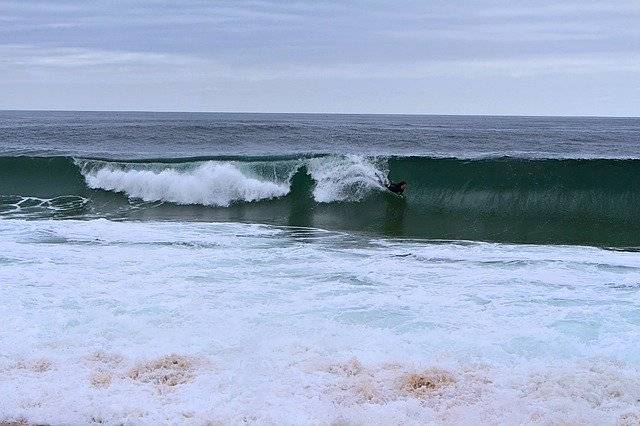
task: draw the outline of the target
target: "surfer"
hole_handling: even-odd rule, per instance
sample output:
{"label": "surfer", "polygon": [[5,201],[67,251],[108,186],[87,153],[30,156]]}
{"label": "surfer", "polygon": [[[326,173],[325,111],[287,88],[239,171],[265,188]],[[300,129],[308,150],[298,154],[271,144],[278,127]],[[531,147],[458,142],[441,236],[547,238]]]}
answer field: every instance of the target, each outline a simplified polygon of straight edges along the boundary
{"label": "surfer", "polygon": [[407,185],[406,181],[401,181],[396,183],[389,181],[385,186],[388,190],[398,195],[402,195],[407,186]]}

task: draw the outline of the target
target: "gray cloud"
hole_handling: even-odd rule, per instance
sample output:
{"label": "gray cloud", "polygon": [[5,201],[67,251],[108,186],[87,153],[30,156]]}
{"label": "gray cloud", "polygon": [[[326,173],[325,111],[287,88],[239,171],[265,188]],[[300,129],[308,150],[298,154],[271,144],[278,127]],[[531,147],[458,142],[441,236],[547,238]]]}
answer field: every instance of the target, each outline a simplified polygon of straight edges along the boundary
{"label": "gray cloud", "polygon": [[[427,1],[384,2],[380,1],[325,2],[305,1],[151,1],[119,0],[111,2],[56,1],[5,1],[0,4],[0,94],[0,108],[80,108],[221,110],[446,113],[490,113],[640,115],[638,90],[640,63],[640,1],[499,2],[490,0],[463,2]],[[517,108],[503,96],[522,91]],[[108,103],[100,103],[85,94],[102,92]]]}

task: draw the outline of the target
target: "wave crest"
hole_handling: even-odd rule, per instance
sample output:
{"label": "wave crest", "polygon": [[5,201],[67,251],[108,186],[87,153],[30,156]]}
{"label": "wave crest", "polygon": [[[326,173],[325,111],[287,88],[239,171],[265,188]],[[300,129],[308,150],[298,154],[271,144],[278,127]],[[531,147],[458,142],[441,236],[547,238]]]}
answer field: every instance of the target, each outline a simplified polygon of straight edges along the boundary
{"label": "wave crest", "polygon": [[165,201],[180,204],[195,204],[226,207],[235,202],[250,202],[286,196],[291,191],[291,177],[304,165],[310,177],[314,180],[313,197],[316,202],[360,201],[373,191],[382,189],[388,172],[386,161],[356,156],[328,156],[324,157],[265,163],[261,162],[209,161],[193,163],[171,164],[116,163],[92,160],[75,160],[89,188],[125,193],[129,198],[137,198],[147,201]]}
{"label": "wave crest", "polygon": [[145,201],[165,201],[181,204],[196,204],[226,207],[235,202],[241,201],[249,202],[285,196],[290,190],[289,181],[277,182],[261,179],[242,170],[232,163],[208,161],[191,168],[182,169],[170,168],[155,169],[123,168],[113,164],[103,163],[99,165],[85,163],[81,169],[87,185],[91,188],[125,193],[129,198],[139,198]]}
{"label": "wave crest", "polygon": [[382,189],[387,179],[388,170],[387,161],[382,159],[374,159],[352,155],[343,157],[323,157],[309,159],[307,165],[309,173],[316,183],[313,192],[313,196],[316,202],[359,201],[363,199],[373,191]]}

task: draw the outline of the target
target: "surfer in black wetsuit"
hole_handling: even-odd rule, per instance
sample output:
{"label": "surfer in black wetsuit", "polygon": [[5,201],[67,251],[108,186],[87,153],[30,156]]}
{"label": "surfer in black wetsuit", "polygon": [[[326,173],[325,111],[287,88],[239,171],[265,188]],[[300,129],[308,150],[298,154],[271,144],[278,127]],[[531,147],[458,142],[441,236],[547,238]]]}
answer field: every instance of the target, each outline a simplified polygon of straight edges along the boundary
{"label": "surfer in black wetsuit", "polygon": [[389,182],[385,185],[388,190],[398,195],[402,195],[407,186],[407,185],[406,181],[401,181],[396,183],[392,182]]}

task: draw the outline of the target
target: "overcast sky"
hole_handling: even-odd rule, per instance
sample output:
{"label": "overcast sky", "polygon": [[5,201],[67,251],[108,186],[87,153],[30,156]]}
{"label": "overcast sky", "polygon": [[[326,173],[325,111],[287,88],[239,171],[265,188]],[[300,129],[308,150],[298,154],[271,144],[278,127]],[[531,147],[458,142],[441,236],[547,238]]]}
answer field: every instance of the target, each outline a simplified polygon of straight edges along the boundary
{"label": "overcast sky", "polygon": [[0,0],[0,109],[146,110],[203,111],[309,112],[640,116],[640,0],[580,1],[318,1],[245,1],[163,0],[72,1]]}

